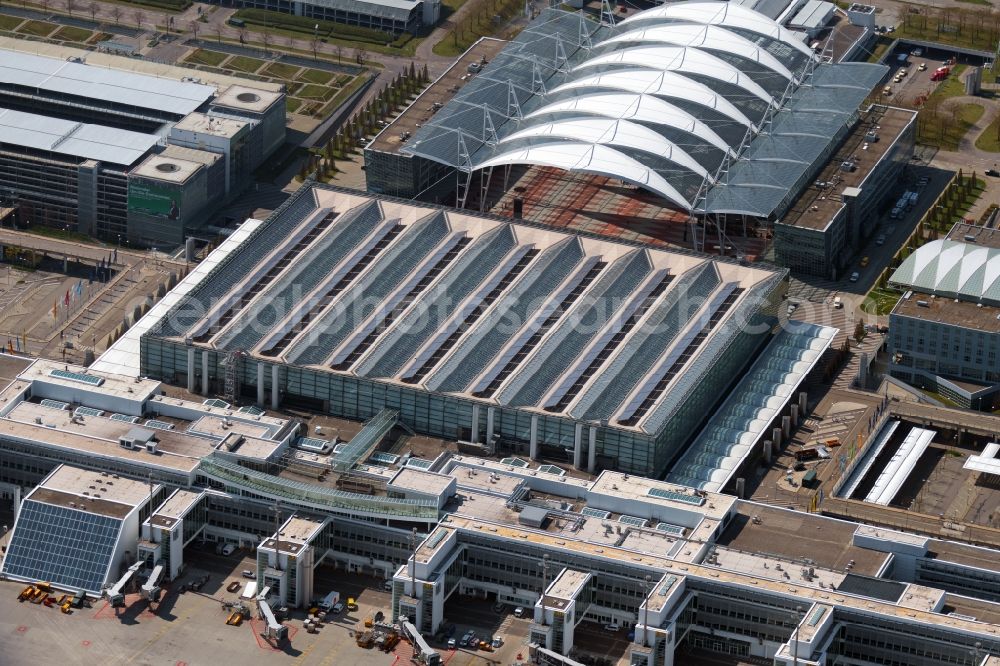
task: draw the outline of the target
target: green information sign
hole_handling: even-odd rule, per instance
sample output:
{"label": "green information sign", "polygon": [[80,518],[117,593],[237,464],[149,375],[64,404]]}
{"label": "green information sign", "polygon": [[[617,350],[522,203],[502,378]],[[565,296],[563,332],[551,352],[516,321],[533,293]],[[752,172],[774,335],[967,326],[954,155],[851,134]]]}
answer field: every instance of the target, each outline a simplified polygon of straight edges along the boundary
{"label": "green information sign", "polygon": [[180,193],[174,189],[140,181],[130,180],[129,186],[128,203],[128,210],[162,216],[175,220],[179,218],[181,208]]}

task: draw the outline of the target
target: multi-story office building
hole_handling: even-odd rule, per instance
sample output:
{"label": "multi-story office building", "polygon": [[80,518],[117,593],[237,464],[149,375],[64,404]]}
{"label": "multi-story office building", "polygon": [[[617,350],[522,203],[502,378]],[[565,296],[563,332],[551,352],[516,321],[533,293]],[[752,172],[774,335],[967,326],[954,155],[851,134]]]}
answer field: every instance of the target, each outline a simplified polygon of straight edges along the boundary
{"label": "multi-story office building", "polygon": [[395,35],[406,32],[416,35],[422,28],[432,29],[440,20],[441,10],[441,0],[295,0],[291,2],[284,0],[237,0],[237,6],[287,13],[310,18],[336,22],[380,31]]}
{"label": "multi-story office building", "polygon": [[253,169],[284,141],[284,92],[268,84],[237,84],[227,80],[211,86],[189,78],[187,69],[169,68],[172,78],[115,69],[134,65],[132,60],[101,54],[111,67],[91,66],[82,61],[84,52],[53,47],[52,57],[5,50],[4,66],[0,72],[0,195],[17,209],[20,224],[51,226],[121,242],[166,247],[181,244],[187,232],[199,228],[218,204],[243,191],[251,181]]}
{"label": "multi-story office building", "polygon": [[537,465],[515,455],[499,461],[445,450],[431,459],[379,451],[385,424],[373,418],[337,448],[331,440],[303,433],[297,423],[212,399],[198,403],[158,384],[54,363],[0,357],[14,381],[0,392],[0,481],[5,492],[23,493],[1,572],[14,580],[48,580],[59,589],[99,594],[119,580],[134,560],[149,576],[158,566],[166,581],[177,577],[192,554],[185,547],[200,539],[256,547],[256,575],[268,605],[305,606],[320,593],[314,582],[318,562],[391,580],[393,621],[407,619],[428,636],[440,628],[452,600],[470,594],[527,610],[530,650],[541,655],[567,655],[610,623],[635,631],[624,652],[630,664],[658,666],[685,665],[685,651],[692,648],[771,660],[786,666],[987,664],[1000,650],[1000,555],[997,551],[738,500],[730,496],[614,472],[581,479],[554,465]]}
{"label": "multi-story office building", "polygon": [[891,354],[890,372],[901,379],[938,392],[962,407],[993,410],[1000,400],[1000,280],[997,268],[1000,263],[1000,231],[959,223],[952,229],[947,238],[930,242],[914,251],[891,276],[890,281],[906,291],[891,313],[889,347]]}

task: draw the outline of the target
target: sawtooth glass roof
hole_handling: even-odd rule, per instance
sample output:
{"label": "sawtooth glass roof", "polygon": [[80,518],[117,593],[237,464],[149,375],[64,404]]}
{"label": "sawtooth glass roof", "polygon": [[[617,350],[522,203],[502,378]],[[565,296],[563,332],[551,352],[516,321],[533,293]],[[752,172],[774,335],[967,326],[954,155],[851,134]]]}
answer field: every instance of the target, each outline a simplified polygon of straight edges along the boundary
{"label": "sawtooth glass roof", "polygon": [[1000,250],[974,244],[942,239],[930,242],[916,249],[891,276],[890,282],[923,292],[993,305],[1000,305]]}
{"label": "sawtooth glass roof", "polygon": [[708,424],[667,477],[666,481],[719,493],[735,471],[765,434],[767,428],[832,341],[838,329],[796,322],[778,334],[761,354]]}
{"label": "sawtooth glass roof", "polygon": [[[654,432],[708,371],[721,350],[730,345],[782,279],[783,271],[665,249],[638,247],[599,237],[576,236],[549,228],[316,186],[304,189],[248,236],[155,322],[148,322],[150,337],[171,338],[226,352],[240,350],[265,363],[311,368],[424,392],[455,395],[472,401],[597,422],[605,420],[620,428]],[[630,400],[638,407],[624,412]]]}
{"label": "sawtooth glass roof", "polygon": [[[815,56],[799,37],[758,12],[724,2],[692,2],[667,5],[641,12],[614,26],[600,25],[579,15],[555,9],[546,10],[409,139],[401,151],[467,171],[517,164],[533,164],[604,175],[648,189],[684,210],[769,216],[786,203],[819,160],[828,155],[856,116],[858,106],[885,72],[885,66],[815,64]],[[610,121],[622,121],[663,137],[641,148],[622,138],[622,125]],[[639,136],[638,129],[628,128],[628,136]],[[829,116],[817,120],[817,108]],[[754,153],[756,143],[767,144]]]}

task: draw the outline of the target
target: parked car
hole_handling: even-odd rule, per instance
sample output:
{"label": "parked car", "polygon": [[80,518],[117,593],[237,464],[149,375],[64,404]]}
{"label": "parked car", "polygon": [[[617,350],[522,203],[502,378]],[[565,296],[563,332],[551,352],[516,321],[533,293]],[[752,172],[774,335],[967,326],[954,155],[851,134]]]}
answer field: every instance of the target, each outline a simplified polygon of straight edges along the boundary
{"label": "parked car", "polygon": [[386,591],[391,592],[393,588],[393,585],[392,580],[386,580],[383,585],[383,589]]}
{"label": "parked car", "polygon": [[849,281],[853,283],[857,282],[860,278],[860,276],[859,272],[855,271],[856,272],[852,272],[850,276]]}
{"label": "parked car", "polygon": [[867,256],[863,256],[860,262],[860,265],[862,268],[867,267],[870,261],[869,257]]}
{"label": "parked car", "polygon": [[452,649],[452,650],[456,649],[457,645],[457,641],[453,638],[449,638],[447,642],[447,645],[448,649]]}
{"label": "parked car", "polygon": [[235,552],[236,548],[235,544],[227,543],[222,547],[221,554],[224,556],[230,556]]}
{"label": "parked car", "polygon": [[251,579],[255,579],[256,575],[254,571],[250,570],[242,570],[241,574],[243,578]]}
{"label": "parked car", "polygon": [[616,622],[612,622],[604,625],[604,630],[611,632],[616,632],[620,630],[621,626]]}
{"label": "parked car", "polygon": [[920,63],[918,67],[918,71],[926,71],[927,68],[926,63],[922,63],[924,62]]}
{"label": "parked car", "polygon": [[502,638],[500,637],[494,637],[492,641],[492,647],[496,649],[498,649],[503,646],[504,642]]}
{"label": "parked car", "polygon": [[882,246],[886,242],[886,238],[885,234],[881,234],[876,238],[876,242],[875,240],[877,246]]}
{"label": "parked car", "polygon": [[345,607],[343,603],[339,602],[332,607],[330,612],[333,614],[339,614],[343,611]]}
{"label": "parked car", "polygon": [[514,611],[514,615],[515,617],[520,618],[524,617],[524,608],[522,607],[516,607]]}

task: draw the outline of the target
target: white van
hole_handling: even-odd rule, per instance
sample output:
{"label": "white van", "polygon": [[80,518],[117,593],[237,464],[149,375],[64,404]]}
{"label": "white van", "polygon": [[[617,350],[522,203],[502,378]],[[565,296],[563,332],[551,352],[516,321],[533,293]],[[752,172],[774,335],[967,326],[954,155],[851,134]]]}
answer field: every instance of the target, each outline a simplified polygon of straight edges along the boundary
{"label": "white van", "polygon": [[835,309],[839,309],[843,307],[843,305],[842,300],[840,296],[836,296],[838,297],[835,297],[833,302],[833,306]]}

